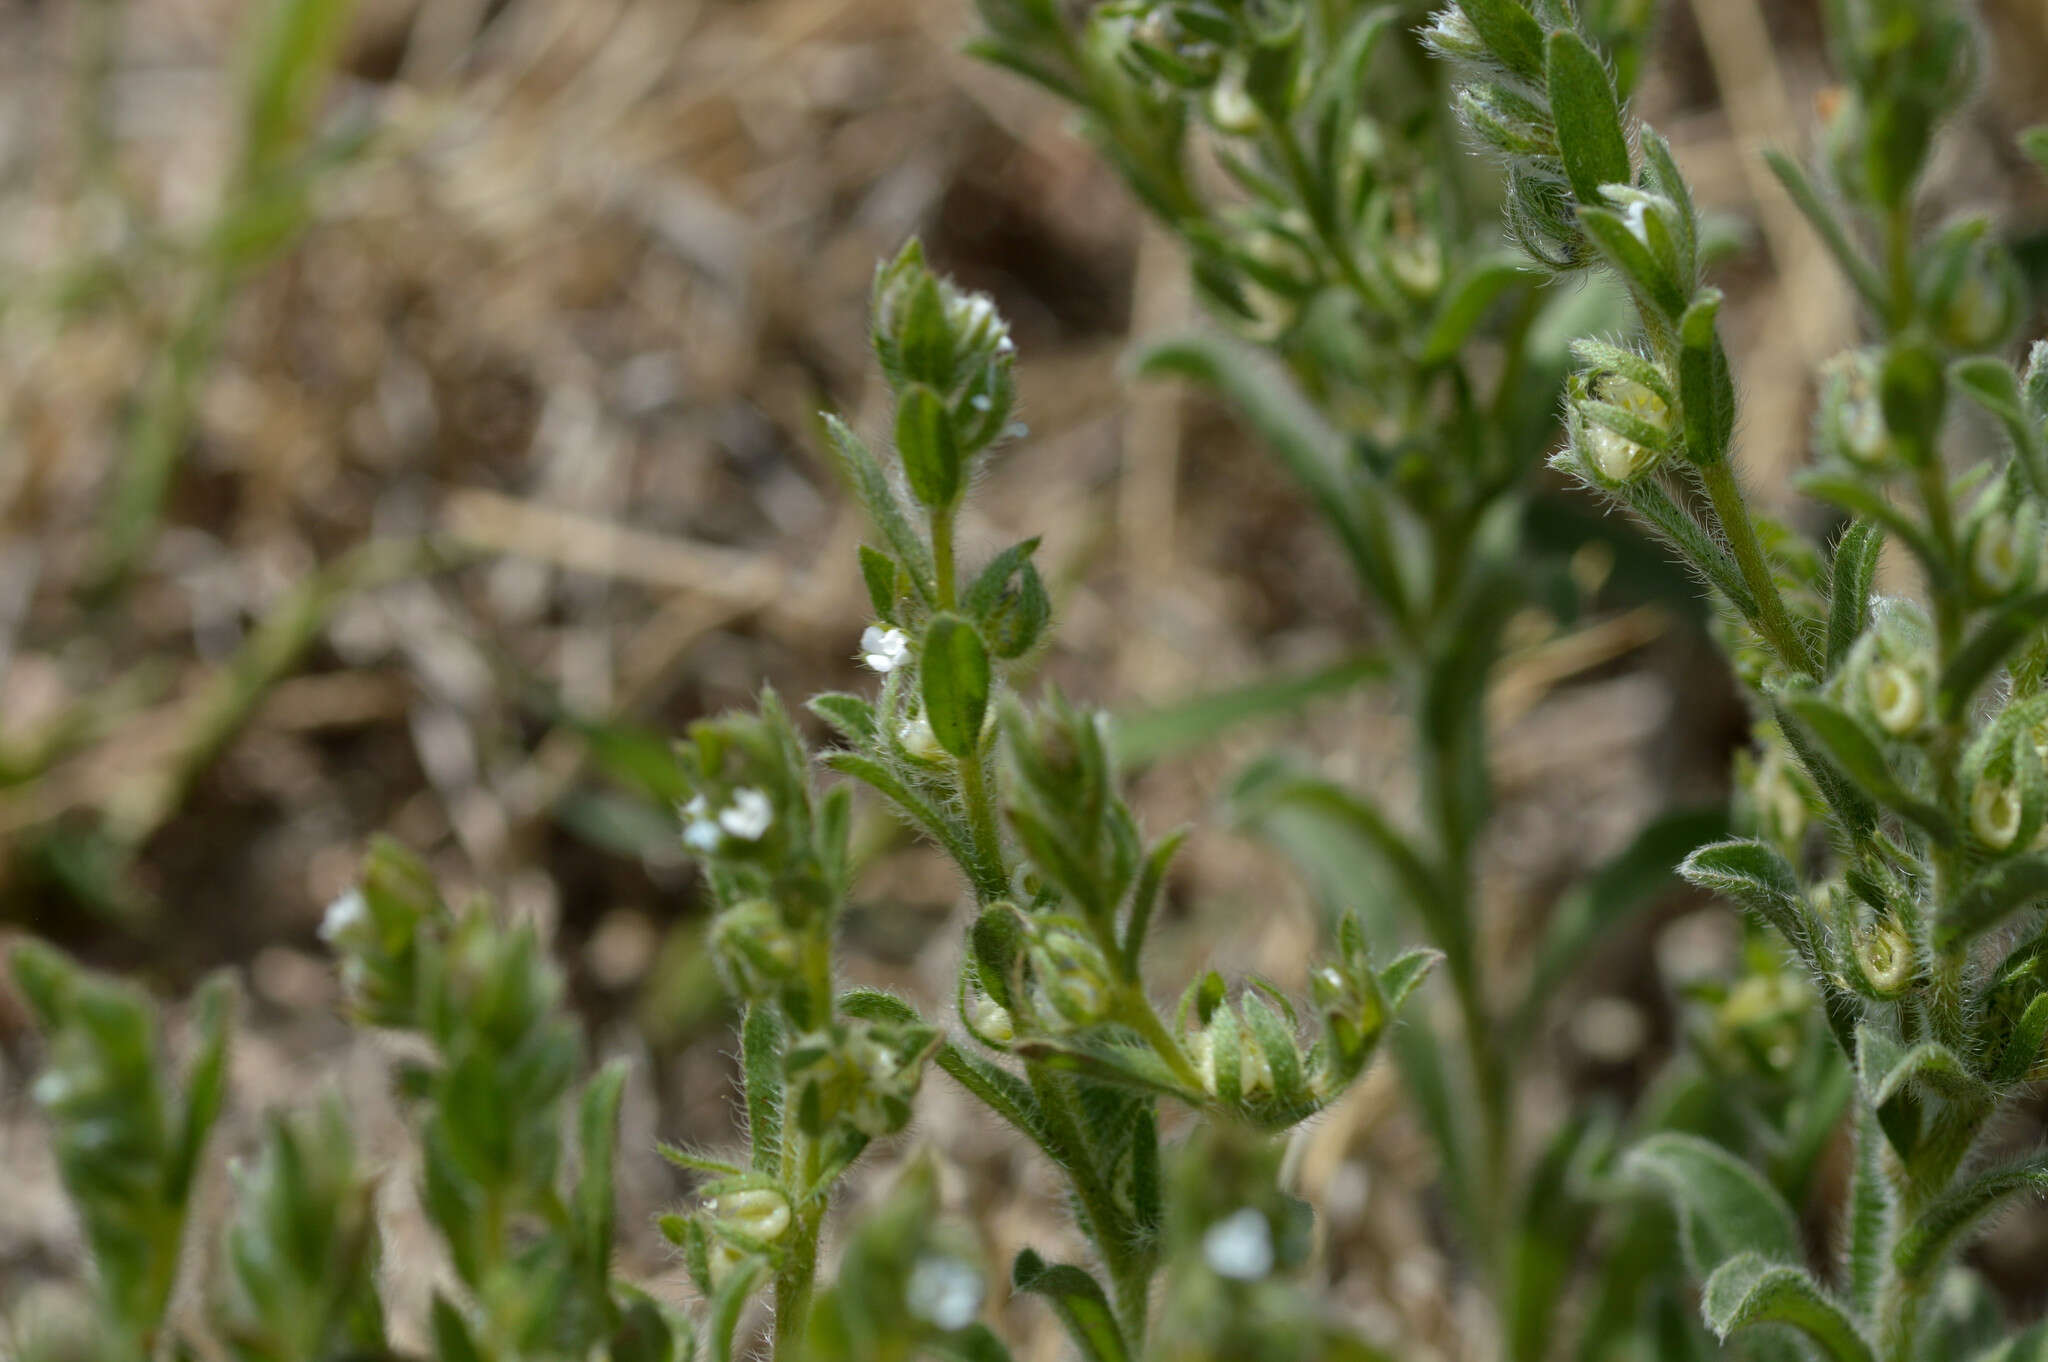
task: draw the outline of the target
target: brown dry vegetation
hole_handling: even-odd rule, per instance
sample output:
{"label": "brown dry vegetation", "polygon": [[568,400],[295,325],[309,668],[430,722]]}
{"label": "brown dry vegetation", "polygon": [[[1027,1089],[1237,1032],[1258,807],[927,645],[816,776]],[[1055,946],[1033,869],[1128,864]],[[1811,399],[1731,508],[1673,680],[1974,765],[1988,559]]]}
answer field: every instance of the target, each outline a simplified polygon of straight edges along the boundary
{"label": "brown dry vegetation", "polygon": [[[1049,670],[1071,693],[1124,709],[1340,652],[1364,631],[1341,567],[1276,470],[1212,407],[1119,377],[1126,341],[1191,319],[1175,247],[1155,236],[1050,102],[960,56],[966,0],[364,0],[335,102],[375,131],[320,183],[304,236],[233,290],[195,384],[161,530],[123,593],[91,592],[110,480],[207,285],[194,249],[234,158],[229,0],[14,0],[0,10],[0,760],[0,930],[38,932],[175,996],[214,965],[241,971],[250,999],[236,1060],[234,1148],[253,1111],[339,1081],[395,1142],[377,1051],[339,1026],[314,926],[378,828],[428,852],[445,874],[551,926],[601,1050],[639,1055],[624,1164],[635,1260],[666,1292],[686,1291],[647,1223],[680,1189],[650,1152],[656,1134],[716,1143],[731,1127],[729,1044],[692,879],[661,831],[604,797],[568,713],[675,728],[773,685],[794,695],[848,683],[863,606],[851,554],[862,528],[819,453],[818,409],[878,417],[862,322],[872,262],[918,231],[940,266],[994,295],[1015,324],[1028,440],[991,472],[974,543],[1046,532],[1063,627]],[[1619,608],[1566,629],[1531,617],[1495,700],[1501,813],[1486,877],[1495,949],[1512,960],[1559,890],[1662,807],[1717,798],[1742,715],[1691,627],[1644,608]],[[1728,279],[1752,478],[1777,489],[1805,446],[1807,390],[1787,380],[1854,334],[1848,302],[1748,154],[1759,138],[1797,145],[1826,76],[1804,0],[1674,0],[1642,99],[1711,204],[1752,225]],[[1405,778],[1389,702],[1366,693],[1144,773],[1140,804],[1153,826],[1205,822],[1173,885],[1163,975],[1219,959],[1296,984],[1317,918],[1280,861],[1215,823],[1214,798],[1233,768],[1274,739],[1320,754],[1333,775],[1397,789]],[[1457,1357],[1484,1355],[1485,1323],[1439,1248],[1428,1156],[1382,1074],[1300,1140],[1298,1180],[1326,1217],[1324,1269],[1343,1303]],[[1652,944],[1727,950],[1722,912],[1681,901],[1602,951],[1538,1092],[1552,1109],[1642,1083],[1671,1027]],[[2037,0],[2001,0],[1990,95],[1943,155],[1941,205],[1990,207],[2038,243],[2048,201],[2007,152],[2012,130],[2048,115],[2048,17]],[[0,1001],[0,1308],[73,1269],[77,1246],[23,1092],[28,1051],[18,1010]],[[883,851],[851,931],[860,974],[935,999],[955,958],[954,885],[926,856],[875,827]],[[995,1258],[1061,1233],[1046,1172],[935,1078],[913,1135],[940,1149]],[[406,1270],[430,1250],[394,1169],[392,1260]],[[2026,1263],[2042,1236],[2022,1226],[1990,1250]],[[121,12],[120,36],[95,57],[95,17]],[[416,1306],[426,1273],[399,1270],[392,1283]]]}

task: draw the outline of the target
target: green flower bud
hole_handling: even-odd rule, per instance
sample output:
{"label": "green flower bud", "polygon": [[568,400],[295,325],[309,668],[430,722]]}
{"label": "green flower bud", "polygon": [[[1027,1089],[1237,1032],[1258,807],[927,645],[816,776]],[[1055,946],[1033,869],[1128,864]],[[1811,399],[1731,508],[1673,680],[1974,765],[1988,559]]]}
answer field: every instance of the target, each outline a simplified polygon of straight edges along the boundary
{"label": "green flower bud", "polygon": [[1077,930],[1057,926],[1041,930],[1028,953],[1037,994],[1046,1006],[1039,1019],[1049,1030],[1079,1029],[1099,1024],[1109,1016],[1114,990],[1114,974],[1095,942]]}
{"label": "green flower bud", "polygon": [[1825,450],[1858,467],[1875,470],[1890,466],[1896,453],[1884,415],[1878,384],[1879,361],[1873,351],[1860,351],[1836,357],[1824,367],[1818,414],[1820,441]]}
{"label": "green flower bud", "polygon": [[730,1236],[742,1245],[773,1244],[787,1233],[794,1219],[788,1197],[778,1189],[764,1187],[753,1187],[723,1192],[706,1200],[703,1209],[715,1234]]}
{"label": "green flower bud", "polygon": [[762,898],[743,900],[719,913],[712,926],[713,954],[733,994],[754,1003],[772,997],[781,985],[795,975],[801,952],[799,939],[774,906]]}
{"label": "green flower bud", "polygon": [[1989,850],[2002,852],[2010,848],[2017,838],[2022,823],[2023,807],[2021,792],[2016,784],[1986,776],[1978,780],[1972,789],[1970,801],[1970,825],[1973,835]]}
{"label": "green flower bud", "polygon": [[1676,422],[1668,400],[1639,379],[1612,371],[1574,379],[1568,425],[1586,478],[1603,487],[1619,488],[1649,475],[1670,449]]}
{"label": "green flower bud", "polygon": [[1908,989],[1916,972],[1914,953],[1909,939],[1901,927],[1888,919],[1872,925],[1856,936],[1854,947],[1858,965],[1869,983],[1882,997],[1897,997]]}
{"label": "green flower bud", "polygon": [[1894,736],[1907,736],[1919,728],[1926,717],[1926,687],[1920,670],[1900,661],[1879,661],[1865,673],[1865,690],[1872,716],[1883,730]]}

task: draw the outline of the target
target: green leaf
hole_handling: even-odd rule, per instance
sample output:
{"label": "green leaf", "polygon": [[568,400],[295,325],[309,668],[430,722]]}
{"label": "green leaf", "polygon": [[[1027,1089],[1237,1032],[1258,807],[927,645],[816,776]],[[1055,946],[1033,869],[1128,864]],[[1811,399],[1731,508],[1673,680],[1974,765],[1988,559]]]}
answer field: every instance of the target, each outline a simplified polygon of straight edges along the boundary
{"label": "green leaf", "polygon": [[2009,659],[2010,655],[2048,623],[2048,592],[2040,592],[2011,603],[1988,617],[1954,654],[1938,680],[1938,701],[1945,718],[1959,718],[1982,686]]}
{"label": "green leaf", "polygon": [[1736,403],[1729,361],[1714,324],[1723,297],[1718,289],[1705,289],[1685,308],[1678,324],[1682,339],[1678,373],[1688,459],[1702,466],[1717,463],[1725,459],[1733,437]]}
{"label": "green leaf", "polygon": [[[2015,1337],[2010,1339],[1975,1357],[1971,1362],[2048,1362],[2048,1324],[2040,1324]],[[2043,146],[2036,159],[2048,166],[2048,136],[2042,136]],[[2048,133],[2048,128],[2036,131]]]}
{"label": "green leaf", "polygon": [[601,1296],[608,1284],[615,1225],[614,1158],[619,1113],[628,1069],[626,1060],[618,1059],[609,1062],[586,1084],[578,1110],[578,1154],[580,1164],[573,1205],[578,1255],[593,1277],[593,1285]]}
{"label": "green leaf", "polygon": [[873,742],[878,734],[873,704],[863,697],[843,692],[826,692],[812,696],[806,703],[806,708],[823,720],[848,741],[863,745]]}
{"label": "green leaf", "polygon": [[907,389],[899,396],[895,429],[896,444],[912,494],[927,508],[950,507],[962,489],[962,459],[948,409],[935,391],[921,383]]}
{"label": "green leaf", "polygon": [[271,0],[256,19],[246,24],[247,44],[243,54],[241,179],[246,186],[275,171],[305,140],[329,81],[354,8],[353,0]]}
{"label": "green leaf", "polygon": [[1633,175],[1617,98],[1603,62],[1577,33],[1563,28],[1549,34],[1546,52],[1546,79],[1563,165],[1574,192],[1582,204],[1602,204],[1601,187],[1610,184],[1629,184]]}
{"label": "green leaf", "polygon": [[1794,480],[1797,487],[1807,495],[1833,504],[1849,512],[1854,518],[1876,522],[1909,549],[1934,582],[1945,584],[1953,580],[1944,559],[1925,529],[1913,521],[1880,492],[1858,477],[1823,472],[1799,474]]}
{"label": "green leaf", "polygon": [[1820,696],[1808,694],[1787,698],[1785,705],[1817,742],[1844,776],[1863,794],[1921,828],[1938,843],[1951,846],[1956,841],[1956,828],[1942,808],[1916,797],[1900,786],[1880,746],[1858,719]]}
{"label": "green leaf", "polygon": [[1274,677],[1263,677],[1240,686],[1202,694],[1113,717],[1110,730],[1119,762],[1139,766],[1214,742],[1225,730],[1239,724],[1297,713],[1309,702],[1326,695],[1341,694],[1363,683],[1384,678],[1391,671],[1388,659],[1380,653],[1353,654],[1305,673]]}
{"label": "green leaf", "polygon": [[1870,307],[1881,315],[1889,314],[1892,302],[1884,282],[1852,243],[1833,209],[1826,204],[1799,165],[1780,151],[1772,149],[1763,153],[1767,164],[1793,201],[1814,228],[1849,280]]}
{"label": "green leaf", "polygon": [[1035,1252],[1027,1248],[1018,1254],[1012,1269],[1013,1289],[1046,1297],[1054,1309],[1085,1362],[1130,1362],[1131,1356],[1105,1294],[1093,1277],[1081,1268],[1064,1264],[1048,1264]]}
{"label": "green leaf", "polygon": [[1804,1269],[1745,1252],[1723,1263],[1706,1282],[1702,1298],[1702,1313],[1710,1328],[1724,1341],[1735,1331],[1761,1324],[1783,1325],[1805,1334],[1825,1356],[1839,1362],[1875,1362],[1875,1354],[1841,1306],[1831,1299]]}
{"label": "green leaf", "polygon": [[1845,1218],[1847,1287],[1852,1308],[1867,1318],[1874,1313],[1884,1278],[1884,1255],[1891,1228],[1890,1188],[1884,1166],[1883,1137],[1875,1112],[1865,1106],[1858,1108],[1855,1116],[1852,1166]]}
{"label": "green leaf", "polygon": [[858,550],[859,564],[872,608],[877,618],[888,624],[897,624],[899,569],[894,559],[866,544],[861,544]]}
{"label": "green leaf", "polygon": [[1653,308],[1667,324],[1677,322],[1688,304],[1680,284],[1656,259],[1647,245],[1632,232],[1621,214],[1592,204],[1582,204],[1578,211],[1579,223],[1609,263],[1631,287],[1636,295]]}
{"label": "green leaf", "polygon": [[991,686],[990,662],[985,648],[973,625],[953,614],[939,614],[927,626],[919,661],[925,715],[940,746],[959,760],[978,759]]}
{"label": "green leaf", "polygon": [[170,1205],[182,1208],[188,1200],[207,1138],[225,1099],[229,1045],[234,1019],[236,994],[231,976],[216,973],[202,987],[195,1001],[197,1047],[186,1076],[181,1116],[173,1144],[168,1154],[164,1176],[164,1195]]}
{"label": "green leaf", "polygon": [[430,1320],[433,1343],[433,1354],[438,1362],[486,1362],[459,1310],[437,1290],[432,1299]]}
{"label": "green leaf", "polygon": [[716,1292],[712,1301],[711,1317],[707,1324],[711,1362],[735,1362],[735,1337],[746,1302],[767,1271],[767,1264],[758,1257],[735,1266]]}
{"label": "green leaf", "polygon": [[897,340],[898,360],[902,376],[912,383],[944,389],[950,387],[955,365],[954,340],[947,319],[944,300],[937,278],[926,270],[920,272],[903,312]]}
{"label": "green leaf", "polygon": [[2036,498],[2048,499],[2048,432],[2044,432],[2038,416],[2030,410],[2019,379],[2003,360],[1990,356],[1973,356],[1954,361],[1947,372],[1950,382],[2003,424],[2017,456],[2017,460]]}
{"label": "green leaf", "polygon": [[1959,1056],[1938,1041],[1926,1040],[1902,1049],[1894,1045],[1871,1045],[1879,1033],[1867,1028],[1861,1033],[1865,1039],[1860,1082],[1870,1106],[1881,1109],[1911,1086],[1953,1102],[1974,1106],[1987,1106],[1993,1097],[1990,1088]]}
{"label": "green leaf", "polygon": [[1831,676],[1846,660],[1850,650],[1869,623],[1871,595],[1883,541],[1882,528],[1871,521],[1854,520],[1837,542],[1829,566],[1829,614],[1826,639],[1825,672]]}
{"label": "green leaf", "polygon": [[1006,1069],[947,1042],[937,1052],[933,1061],[999,1117],[1035,1143],[1052,1162],[1063,1168],[1069,1168],[1074,1154],[1053,1137],[1029,1082]]}
{"label": "green leaf", "polygon": [[839,417],[828,414],[823,418],[841,471],[850,488],[889,545],[919,600],[929,606],[935,602],[934,572],[930,552],[904,512],[878,462],[857,435]]}
{"label": "green leaf", "polygon": [[1246,823],[1263,824],[1282,811],[1310,816],[1325,837],[1336,836],[1360,845],[1391,870],[1412,912],[1429,927],[1432,937],[1449,936],[1462,942],[1466,934],[1456,922],[1440,921],[1443,898],[1435,874],[1417,853],[1412,840],[1394,827],[1378,809],[1363,797],[1321,778],[1291,772],[1269,761],[1248,769],[1231,795],[1233,803]]}
{"label": "green leaf", "polygon": [[1910,1282],[1923,1281],[1957,1247],[1964,1234],[2017,1195],[2048,1190],[2048,1157],[2038,1157],[1976,1175],[1946,1194],[1901,1233],[1892,1258],[1899,1275]]}
{"label": "green leaf", "polygon": [[1458,5],[1495,58],[1514,75],[1533,83],[1542,83],[1545,77],[1543,29],[1520,0],[1459,0]]}
{"label": "green leaf", "polygon": [[1337,536],[1359,578],[1399,620],[1409,612],[1408,593],[1392,545],[1391,531],[1377,502],[1358,494],[1348,470],[1352,459],[1344,439],[1270,356],[1219,336],[1200,334],[1154,345],[1139,354],[1136,367],[1140,375],[1177,374],[1208,386],[1226,397],[1284,465]]}
{"label": "green leaf", "polygon": [[1125,975],[1133,980],[1139,977],[1139,961],[1148,932],[1154,907],[1164,882],[1165,871],[1187,838],[1188,830],[1181,827],[1158,842],[1146,856],[1132,900],[1130,911],[1122,942],[1122,961]]}
{"label": "green leaf", "polygon": [[1427,368],[1441,365],[1457,358],[1493,303],[1518,286],[1535,286],[1540,279],[1527,269],[1522,254],[1515,252],[1491,252],[1467,262],[1444,293],[1418,351],[1418,362]]}
{"label": "green leaf", "polygon": [[1978,935],[1999,925],[2005,918],[2018,909],[2048,899],[2048,854],[2032,853],[1993,863],[1972,880],[1957,896],[1935,928],[1936,950],[1947,955]]}
{"label": "green leaf", "polygon": [[1734,901],[1771,925],[1803,954],[1810,937],[1807,905],[1793,868],[1776,848],[1760,840],[1740,839],[1709,844],[1692,852],[1678,868],[1678,874],[1690,884]]}
{"label": "green leaf", "polygon": [[1560,982],[1589,955],[1593,942],[1610,936],[1630,913],[1649,907],[1682,872],[1680,863],[1705,844],[1726,835],[1729,819],[1724,807],[1716,805],[1664,813],[1645,825],[1625,849],[1568,892],[1556,905],[1537,951],[1520,1015],[1531,1024],[1538,1009],[1557,994]]}
{"label": "green leaf", "polygon": [[1794,1262],[1801,1256],[1796,1219],[1784,1200],[1758,1173],[1727,1150],[1696,1136],[1668,1131],[1652,1135],[1634,1147],[1624,1158],[1622,1170],[1631,1179],[1655,1184],[1667,1195],[1679,1215],[1681,1242],[1692,1270],[1703,1277],[1736,1254],[1754,1254],[1771,1261]]}
{"label": "green leaf", "polygon": [[831,752],[821,758],[826,767],[861,780],[888,798],[904,814],[930,835],[969,876],[979,893],[995,898],[1007,892],[1007,881],[997,868],[983,864],[963,834],[938,809],[906,786],[889,768],[868,757],[852,752]]}
{"label": "green leaf", "polygon": [[743,1075],[747,1116],[747,1133],[752,1152],[751,1163],[754,1171],[773,1177],[781,1176],[782,1120],[785,1098],[783,1057],[784,1033],[778,1013],[771,1007],[758,1002],[749,1007],[742,1028]]}

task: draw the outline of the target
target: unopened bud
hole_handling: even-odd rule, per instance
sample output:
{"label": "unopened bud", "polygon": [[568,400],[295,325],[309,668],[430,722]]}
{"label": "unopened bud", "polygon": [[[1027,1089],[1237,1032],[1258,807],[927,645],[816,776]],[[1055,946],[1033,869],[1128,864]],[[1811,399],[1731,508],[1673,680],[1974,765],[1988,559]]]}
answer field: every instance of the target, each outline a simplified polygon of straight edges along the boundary
{"label": "unopened bud", "polygon": [[1970,806],[1970,821],[1972,832],[1983,845],[1993,851],[2003,851],[2011,847],[2017,838],[2022,820],[2022,801],[2019,789],[2013,783],[1988,777],[1979,778],[1972,791]]}
{"label": "unopened bud", "polygon": [[1925,688],[1915,670],[1897,661],[1881,660],[1870,667],[1866,680],[1866,689],[1873,717],[1884,731],[1893,736],[1904,737],[1919,728],[1926,715]]}
{"label": "unopened bud", "polygon": [[781,1191],[770,1188],[750,1188],[724,1193],[706,1201],[703,1211],[714,1220],[714,1227],[757,1243],[768,1244],[779,1240],[788,1230],[792,1222],[791,1204]]}

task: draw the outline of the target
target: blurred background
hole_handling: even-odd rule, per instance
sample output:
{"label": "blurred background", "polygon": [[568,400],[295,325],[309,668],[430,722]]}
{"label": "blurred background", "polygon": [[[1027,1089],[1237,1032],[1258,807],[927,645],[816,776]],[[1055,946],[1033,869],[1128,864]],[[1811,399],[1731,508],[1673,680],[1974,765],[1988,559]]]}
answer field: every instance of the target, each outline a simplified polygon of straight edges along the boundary
{"label": "blurred background", "polygon": [[[1015,328],[1026,440],[998,460],[963,532],[977,546],[1044,533],[1061,628],[1045,671],[1071,694],[1126,714],[1345,655],[1367,631],[1342,563],[1284,477],[1218,408],[1120,369],[1129,340],[1197,324],[1178,247],[1152,230],[1050,99],[960,54],[973,22],[965,0],[0,0],[0,936],[34,932],[173,998],[222,965],[247,985],[230,1143],[262,1108],[338,1083],[399,1149],[378,1047],[343,1028],[316,927],[378,829],[429,855],[446,878],[548,926],[600,1052],[636,1057],[623,1168],[635,1265],[674,1300],[687,1291],[649,1223],[682,1189],[651,1151],[656,1137],[720,1144],[733,1131],[730,1016],[700,941],[705,917],[669,811],[632,781],[632,748],[757,694],[852,687],[865,602],[852,554],[865,529],[823,455],[817,413],[834,407],[871,432],[883,416],[864,325],[873,262],[917,232],[937,266],[992,294]],[[1747,722],[1692,614],[1590,550],[1572,561],[1590,608],[1568,621],[1531,611],[1492,703],[1500,809],[1485,882],[1493,951],[1511,960],[1568,885],[1662,810],[1720,801]],[[1827,79],[1817,18],[1807,0],[1667,0],[1638,100],[1731,233],[1729,341],[1745,388],[1745,471],[1778,508],[1807,443],[1810,369],[1856,335],[1850,300],[1753,153],[1763,143],[1802,148]],[[1135,779],[1147,824],[1201,826],[1170,887],[1160,978],[1173,986],[1212,959],[1299,986],[1319,913],[1287,865],[1217,811],[1232,772],[1274,743],[1311,755],[1329,774],[1397,793],[1407,780],[1392,699],[1363,688],[1157,756]],[[1483,1356],[1484,1324],[1443,1252],[1428,1155],[1383,1073],[1300,1142],[1295,1176],[1325,1217],[1323,1271],[1346,1308],[1451,1357]],[[1726,912],[1678,895],[1601,948],[1533,1086],[1553,1111],[1641,1088],[1671,1046],[1673,980],[1726,966],[1737,940]],[[2039,0],[1984,0],[1991,64],[1984,96],[1941,153],[1931,209],[1991,211],[2040,286],[2048,265],[2048,193],[2010,148],[2017,129],[2048,117],[2048,11]],[[0,983],[0,1312],[23,1310],[77,1268],[77,1240],[25,1092],[26,1019]],[[958,936],[951,874],[879,821],[863,833],[876,858],[847,934],[860,978],[948,1004]],[[1063,1233],[1046,1171],[935,1078],[912,1136],[938,1148],[995,1261]],[[423,1299],[428,1235],[405,1231],[409,1176],[389,1177],[399,1312]],[[1987,1249],[2022,1272],[2048,1238],[2021,1222]],[[1005,1328],[1026,1338],[1044,1321],[1019,1307]]]}

